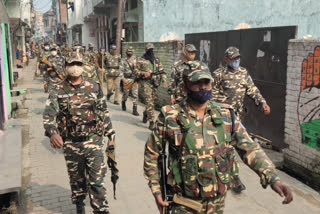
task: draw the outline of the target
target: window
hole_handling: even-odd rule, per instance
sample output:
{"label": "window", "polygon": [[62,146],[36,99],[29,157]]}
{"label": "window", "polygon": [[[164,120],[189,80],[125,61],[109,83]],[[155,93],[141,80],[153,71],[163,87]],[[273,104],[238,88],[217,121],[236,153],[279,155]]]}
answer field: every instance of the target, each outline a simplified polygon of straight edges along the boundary
{"label": "window", "polygon": [[134,9],[138,7],[138,0],[131,0],[131,9]]}

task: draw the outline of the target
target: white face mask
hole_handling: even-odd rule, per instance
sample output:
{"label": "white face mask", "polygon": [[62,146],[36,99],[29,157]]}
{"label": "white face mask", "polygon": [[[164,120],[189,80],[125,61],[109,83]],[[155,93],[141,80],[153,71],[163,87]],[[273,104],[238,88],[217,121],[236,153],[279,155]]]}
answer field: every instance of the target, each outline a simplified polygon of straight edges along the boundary
{"label": "white face mask", "polygon": [[82,66],[74,65],[72,66],[67,66],[65,72],[67,76],[76,77],[77,77],[81,76],[83,72],[83,68]]}
{"label": "white face mask", "polygon": [[49,50],[51,48],[48,46],[43,47],[46,49],[44,50]]}
{"label": "white face mask", "polygon": [[51,51],[51,55],[54,56],[58,55],[57,54],[57,51]]}

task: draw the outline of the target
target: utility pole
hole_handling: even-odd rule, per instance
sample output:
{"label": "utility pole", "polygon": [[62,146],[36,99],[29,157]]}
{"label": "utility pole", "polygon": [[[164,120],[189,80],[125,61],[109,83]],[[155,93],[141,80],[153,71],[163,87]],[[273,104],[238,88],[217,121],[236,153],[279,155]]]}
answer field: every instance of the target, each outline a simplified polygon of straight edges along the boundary
{"label": "utility pole", "polygon": [[61,8],[61,0],[59,0],[59,18],[60,24],[59,22],[60,27],[59,25],[60,33],[60,45],[62,45],[63,41],[63,36],[62,23]]}
{"label": "utility pole", "polygon": [[123,0],[118,0],[118,12],[117,23],[116,40],[116,47],[117,45],[116,53],[119,54],[120,54],[120,50],[121,50],[120,46],[121,46],[122,28],[122,14],[123,4]]}

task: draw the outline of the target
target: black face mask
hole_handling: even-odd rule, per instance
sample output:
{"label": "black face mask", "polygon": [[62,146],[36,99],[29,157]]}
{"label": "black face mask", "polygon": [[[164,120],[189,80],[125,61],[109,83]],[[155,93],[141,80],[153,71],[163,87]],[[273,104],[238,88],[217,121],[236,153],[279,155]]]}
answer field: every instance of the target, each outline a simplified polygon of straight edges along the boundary
{"label": "black face mask", "polygon": [[206,90],[202,89],[199,91],[193,91],[189,89],[188,89],[187,93],[188,97],[189,98],[193,101],[200,104],[203,104],[207,101],[211,99],[212,95],[212,90]]}
{"label": "black face mask", "polygon": [[127,56],[130,57],[134,54],[128,54],[127,52]]}
{"label": "black face mask", "polygon": [[154,57],[153,49],[149,49],[144,55],[144,57],[147,61],[148,60],[153,64],[155,60],[155,55]]}

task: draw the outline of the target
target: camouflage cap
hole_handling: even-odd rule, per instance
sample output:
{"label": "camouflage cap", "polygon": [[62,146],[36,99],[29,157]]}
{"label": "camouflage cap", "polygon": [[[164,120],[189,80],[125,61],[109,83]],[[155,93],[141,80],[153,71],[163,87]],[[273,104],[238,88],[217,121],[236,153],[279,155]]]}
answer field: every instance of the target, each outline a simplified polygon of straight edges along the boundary
{"label": "camouflage cap", "polygon": [[230,47],[228,48],[227,48],[225,52],[225,56],[231,59],[233,59],[237,57],[240,57],[241,56],[238,48],[234,47]]}
{"label": "camouflage cap", "polygon": [[192,44],[186,44],[185,46],[185,50],[189,52],[196,52],[197,51],[196,47]]}
{"label": "camouflage cap", "polygon": [[83,63],[82,55],[81,54],[76,52],[72,52],[71,56],[67,57],[66,60],[67,63],[70,64],[74,62],[79,62]]}
{"label": "camouflage cap", "polygon": [[127,48],[127,52],[134,52],[134,50],[132,46],[130,46]]}
{"label": "camouflage cap", "polygon": [[54,50],[52,49],[58,50],[59,48],[56,44],[52,44],[50,47],[50,50]]}
{"label": "camouflage cap", "polygon": [[154,44],[150,43],[147,43],[145,49],[147,49],[145,50],[154,49]]}
{"label": "camouflage cap", "polygon": [[186,63],[189,67],[189,69],[185,69],[183,73],[183,76],[187,76],[188,80],[192,82],[198,81],[202,79],[208,79],[212,81],[213,82],[214,80],[210,72],[208,66],[203,63],[199,61],[190,61]]}

